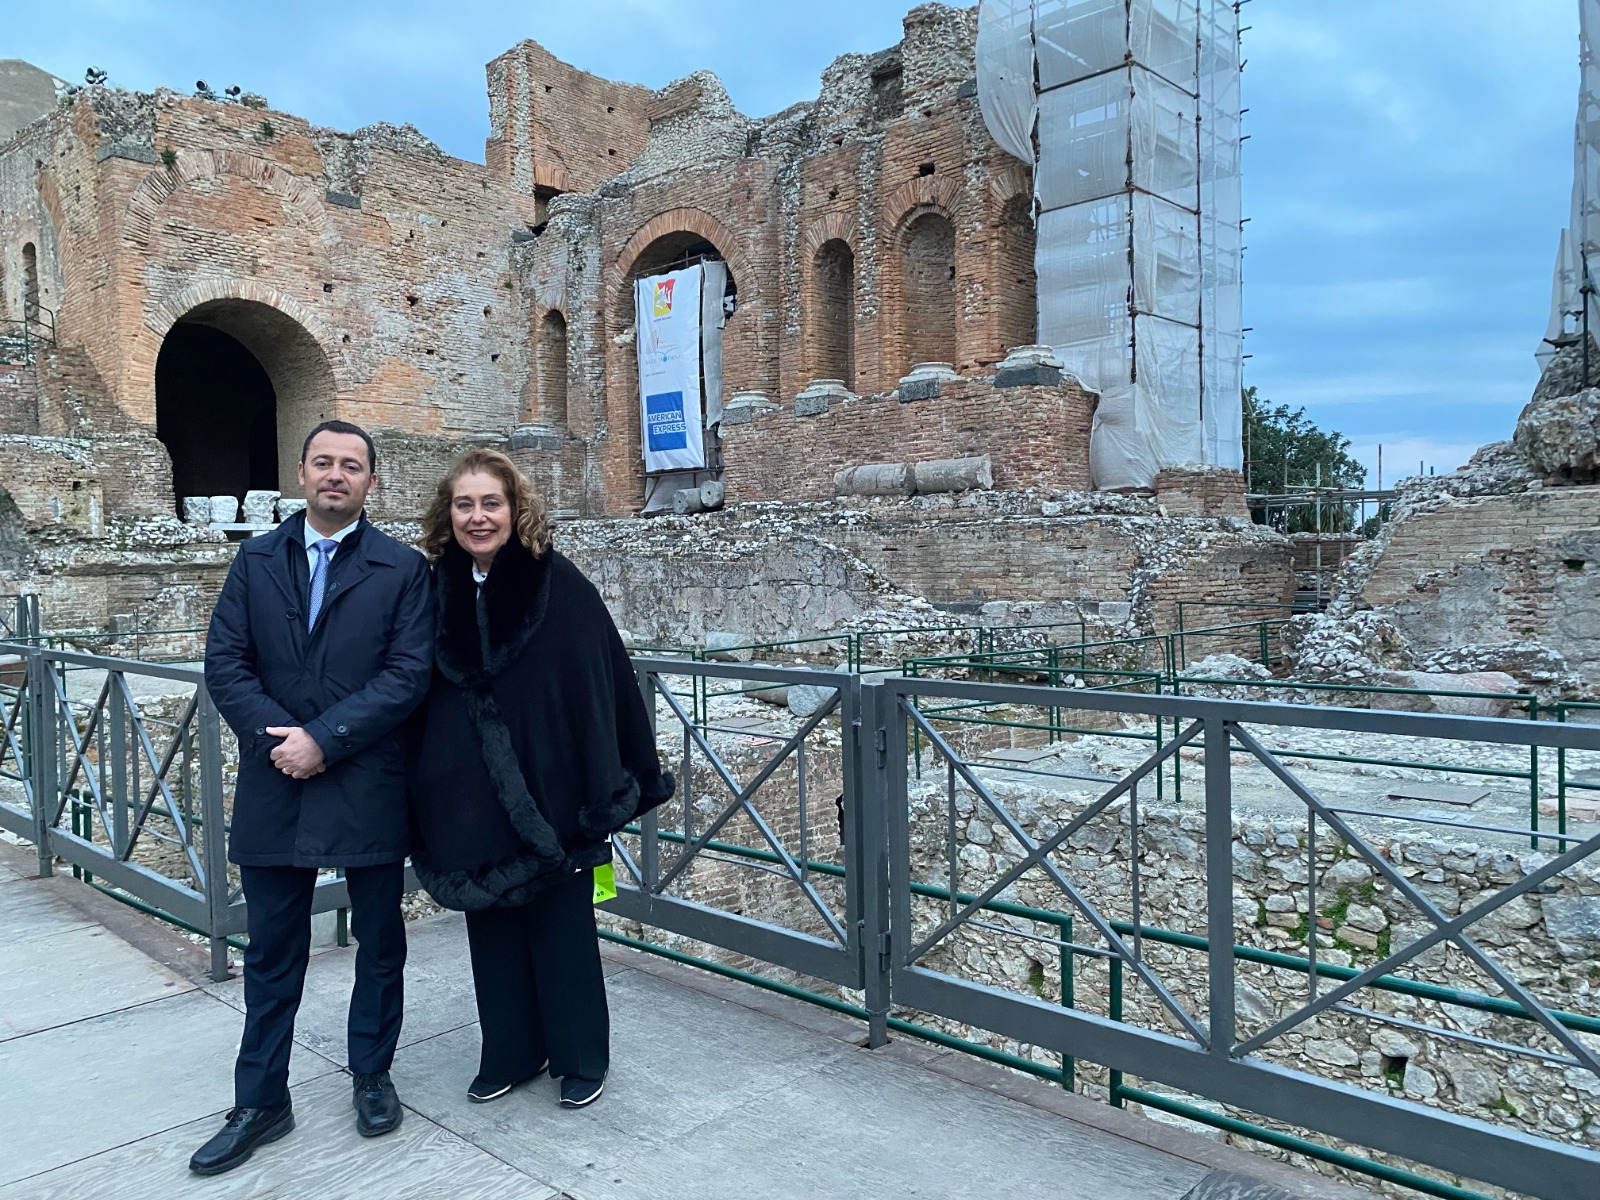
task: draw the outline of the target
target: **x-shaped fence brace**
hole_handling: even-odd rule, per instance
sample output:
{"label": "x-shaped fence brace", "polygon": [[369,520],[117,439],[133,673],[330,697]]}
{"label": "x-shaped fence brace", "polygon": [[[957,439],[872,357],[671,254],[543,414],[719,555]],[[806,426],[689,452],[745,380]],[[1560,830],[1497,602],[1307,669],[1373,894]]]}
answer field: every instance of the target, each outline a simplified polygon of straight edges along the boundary
{"label": "x-shaped fence brace", "polygon": [[[741,786],[657,672],[648,675],[652,688],[662,696],[733,797],[702,833],[686,839],[672,865],[652,886],[644,880],[642,871],[623,850],[625,866],[642,888],[661,894],[715,838],[726,823],[741,811],[745,813],[782,864],[784,874],[799,888],[842,946],[849,943],[845,927],[809,881],[803,868],[792,856],[752,802],[756,792],[806,740],[810,733],[842,704],[843,692],[840,688],[805,719],[798,730],[786,740],[749,783]],[[686,793],[683,798],[686,807],[694,798]],[[690,780],[682,780],[681,787],[690,789]]]}
{"label": "x-shaped fence brace", "polygon": [[122,673],[108,672],[81,735],[77,728],[73,703],[66,693],[64,682],[54,670],[50,672],[59,719],[58,727],[65,730],[75,752],[65,779],[61,783],[48,823],[58,825],[81,772],[102,826],[110,836],[115,824],[95,771],[91,770],[87,753],[98,732],[109,701],[125,706],[135,742],[136,761],[140,755],[153,771],[148,795],[143,799],[124,845],[113,849],[118,860],[129,860],[158,798],[164,799],[166,811],[177,831],[176,841],[181,846],[197,884],[204,889],[205,872],[195,851],[190,827],[165,778],[183,742],[183,735],[198,709],[198,694],[191,697],[174,729],[164,752],[158,755],[145,727],[144,719]]}
{"label": "x-shaped fence brace", "polygon": [[[30,700],[28,684],[24,682],[15,687],[10,702],[3,706],[4,723],[0,730],[3,734],[3,739],[0,743],[0,777],[19,782],[23,791],[23,796],[31,811],[34,801],[32,777],[27,767],[28,761],[27,752],[22,743],[22,736],[19,727]],[[15,764],[15,773],[6,769],[7,760]]]}
{"label": "x-shaped fence brace", "polygon": [[[1266,1029],[1228,1048],[1230,1057],[1245,1057],[1321,1012],[1340,1007],[1344,999],[1445,940],[1459,947],[1572,1057],[1530,1052],[1536,1057],[1569,1067],[1585,1067],[1600,1075],[1600,1057],[1463,931],[1518,896],[1529,892],[1600,849],[1600,835],[1585,840],[1452,920],[1439,911],[1427,897],[1253,736],[1235,721],[1223,722],[1229,738],[1247,751],[1309,808],[1313,821],[1321,819],[1386,881],[1434,925],[1434,930],[1308,1002]],[[1137,783],[1192,741],[1204,729],[1204,721],[1196,720],[1043,842],[1034,840],[924,715],[902,697],[902,710],[995,816],[1026,853],[964,907],[958,908],[906,954],[908,964],[921,958],[962,925],[971,923],[986,905],[1033,867],[1038,866],[1106,941],[1110,955],[1125,962],[1202,1046],[1208,1048],[1210,1039],[1202,1027],[1141,960],[1136,945],[1132,948],[1049,857],[1080,829],[1123,795],[1133,796]],[[1213,936],[1222,936],[1212,921]]]}
{"label": "x-shaped fence brace", "polygon": [[1201,1046],[1209,1048],[1209,1035],[1097,909],[1049,857],[1077,831],[1125,794],[1131,793],[1138,783],[1195,738],[1204,727],[1204,721],[1195,721],[1045,841],[1035,841],[977,777],[969,765],[914,706],[901,697],[900,707],[999,819],[1027,853],[965,907],[956,912],[907,953],[906,963],[915,962],[961,925],[969,921],[1007,887],[1036,865],[1041,867],[1060,890],[1106,942],[1113,956],[1124,961]]}
{"label": "x-shaped fence brace", "polygon": [[1319,816],[1389,884],[1435,926],[1434,930],[1386,957],[1233,1048],[1234,1056],[1245,1056],[1445,940],[1454,943],[1574,1057],[1559,1061],[1568,1066],[1583,1066],[1600,1075],[1600,1058],[1523,986],[1462,931],[1517,897],[1526,893],[1600,849],[1600,834],[1580,843],[1455,918],[1447,918],[1409,880],[1291,772],[1248,731],[1230,720],[1226,724],[1232,738],[1245,748],[1310,809],[1314,819]]}

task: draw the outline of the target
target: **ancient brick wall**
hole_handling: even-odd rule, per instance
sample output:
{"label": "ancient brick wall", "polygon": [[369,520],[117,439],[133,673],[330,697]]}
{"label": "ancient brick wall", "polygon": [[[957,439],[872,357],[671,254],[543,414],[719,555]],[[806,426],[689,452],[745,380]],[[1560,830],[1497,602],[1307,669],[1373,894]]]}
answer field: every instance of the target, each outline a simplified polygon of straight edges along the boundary
{"label": "ancient brick wall", "polygon": [[1203,468],[1165,468],[1156,475],[1155,488],[1157,502],[1171,516],[1227,516],[1249,519],[1249,514],[1245,499],[1243,472],[1224,468],[1207,467]]}
{"label": "ancient brick wall", "polygon": [[570,66],[533,41],[527,39],[487,64],[491,132],[486,151],[486,163],[517,191],[534,196],[575,191],[589,192],[630,165],[643,148],[657,104],[655,93],[641,86],[606,80]]}
{"label": "ancient brick wall", "polygon": [[834,473],[843,468],[873,462],[911,462],[989,454],[996,489],[1042,488],[1089,489],[1087,450],[1094,398],[1071,383],[1053,387],[996,388],[984,379],[942,383],[940,396],[901,404],[890,394],[835,405],[817,416],[797,416],[792,408],[756,413],[749,422],[724,427],[724,476],[731,501],[822,499],[834,495]]}
{"label": "ancient brick wall", "polygon": [[1594,683],[1600,682],[1600,486],[1539,488],[1509,495],[1456,499],[1431,510],[1410,513],[1396,523],[1357,599],[1361,606],[1382,607],[1419,653],[1443,650],[1468,641],[1476,643],[1539,641],[1562,653]]}

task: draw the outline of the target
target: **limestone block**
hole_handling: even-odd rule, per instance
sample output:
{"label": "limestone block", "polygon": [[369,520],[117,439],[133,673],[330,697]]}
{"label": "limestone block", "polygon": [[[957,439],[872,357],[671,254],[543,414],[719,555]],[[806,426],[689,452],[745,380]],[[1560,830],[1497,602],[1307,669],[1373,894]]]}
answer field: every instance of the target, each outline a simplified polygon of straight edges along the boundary
{"label": "limestone block", "polygon": [[1436,1078],[1429,1072],[1414,1062],[1408,1062],[1403,1075],[1402,1084],[1403,1090],[1409,1095],[1425,1099],[1430,1099],[1436,1096],[1438,1090]]}
{"label": "limestone block", "polygon": [[292,516],[303,511],[307,502],[302,498],[295,498],[281,497],[278,501],[276,507],[279,521],[287,520]]}
{"label": "limestone block", "polygon": [[1421,1051],[1418,1046],[1398,1030],[1393,1028],[1379,1028],[1372,1033],[1372,1044],[1381,1054],[1392,1059],[1409,1059],[1417,1057]]}
{"label": "limestone block", "polygon": [[1359,1056],[1356,1051],[1345,1043],[1328,1039],[1307,1039],[1304,1048],[1305,1055],[1314,1061],[1332,1066],[1353,1067],[1359,1064]]}
{"label": "limestone block", "polygon": [[745,694],[748,698],[782,708],[787,708],[789,687],[782,685],[767,685],[759,681],[743,681],[740,686],[745,689],[750,689]]}
{"label": "limestone block", "polygon": [[900,403],[937,398],[940,394],[942,383],[959,381],[960,377],[949,363],[918,363],[908,375],[900,380],[897,393]]}
{"label": "limestone block", "polygon": [[991,460],[988,455],[973,457],[925,461],[914,464],[912,471],[916,491],[921,494],[962,491],[993,488]]}
{"label": "limestone block", "polygon": [[1518,417],[1513,443],[1534,468],[1550,483],[1585,483],[1595,481],[1600,462],[1600,388],[1591,388],[1570,395],[1532,400]]}
{"label": "limestone block", "polygon": [[208,524],[211,519],[211,498],[204,496],[190,496],[182,499],[184,519],[188,524]]}
{"label": "limestone block", "polygon": [[210,498],[210,519],[212,523],[233,523],[237,521],[239,510],[239,498],[229,495],[215,495]]}
{"label": "limestone block", "polygon": [[1374,933],[1380,932],[1388,926],[1388,920],[1382,910],[1372,906],[1353,903],[1349,905],[1346,916],[1347,922],[1354,927]]}
{"label": "limestone block", "polygon": [[834,688],[809,685],[793,685],[788,688],[787,703],[790,712],[799,717],[809,717],[819,709],[831,701],[836,692]]}
{"label": "limestone block", "polygon": [[1542,899],[1543,916],[1546,929],[1564,958],[1580,960],[1600,960],[1600,896],[1547,896]]}
{"label": "limestone block", "polygon": [[752,391],[735,392],[724,408],[721,422],[723,426],[737,425],[751,422],[757,415],[778,410],[780,406],[772,402],[764,393]]}
{"label": "limestone block", "polygon": [[1063,375],[1063,364],[1047,346],[1031,345],[1013,348],[997,368],[994,380],[995,388],[1027,386],[1055,386],[1061,383]]}
{"label": "limestone block", "polygon": [[1513,715],[1514,702],[1495,698],[1496,693],[1515,693],[1518,689],[1515,679],[1502,672],[1440,673],[1402,670],[1381,672],[1379,679],[1382,686],[1421,690],[1483,693],[1482,698],[1471,696],[1438,696],[1379,693],[1372,696],[1371,707],[1378,709],[1484,717],[1497,717]]}
{"label": "limestone block", "polygon": [[826,379],[813,381],[796,396],[794,412],[796,416],[814,416],[826,413],[832,404],[847,402],[856,398],[845,386],[842,380]]}
{"label": "limestone block", "polygon": [[244,521],[253,524],[272,524],[275,508],[281,493],[275,491],[251,490],[245,494],[243,506]]}
{"label": "limestone block", "polygon": [[711,661],[728,662],[750,662],[754,652],[747,647],[753,639],[748,636],[729,631],[711,630],[704,635],[705,658]]}
{"label": "limestone block", "polygon": [[842,469],[834,475],[835,492],[844,495],[882,496],[908,496],[914,493],[915,487],[911,465],[902,463],[870,463]]}

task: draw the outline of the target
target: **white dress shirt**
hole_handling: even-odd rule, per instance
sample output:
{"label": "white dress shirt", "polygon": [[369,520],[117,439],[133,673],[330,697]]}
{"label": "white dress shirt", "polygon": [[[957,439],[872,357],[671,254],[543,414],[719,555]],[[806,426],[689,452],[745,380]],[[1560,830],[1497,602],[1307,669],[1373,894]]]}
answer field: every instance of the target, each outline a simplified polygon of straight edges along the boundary
{"label": "white dress shirt", "polygon": [[[314,574],[319,553],[314,547],[317,542],[322,540],[325,536],[315,531],[308,520],[304,526],[304,538],[307,552],[308,570],[308,578]],[[356,521],[328,537],[339,544],[358,527],[359,516]],[[337,548],[328,554],[328,561],[330,565],[337,552]]]}

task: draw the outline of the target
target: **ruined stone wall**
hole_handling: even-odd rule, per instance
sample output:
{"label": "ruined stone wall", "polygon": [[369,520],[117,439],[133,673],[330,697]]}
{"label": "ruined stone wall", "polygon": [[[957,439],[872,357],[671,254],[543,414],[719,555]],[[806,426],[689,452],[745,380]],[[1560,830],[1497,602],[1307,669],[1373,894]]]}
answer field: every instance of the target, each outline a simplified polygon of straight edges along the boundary
{"label": "ruined stone wall", "polygon": [[1600,683],[1600,486],[1572,486],[1457,499],[1397,521],[1358,594],[1358,604],[1382,609],[1419,653],[1443,650],[1463,641],[1479,643],[1539,642],[1559,652],[1593,686]]}
{"label": "ruined stone wall", "polygon": [[1086,447],[1095,398],[1069,382],[1057,387],[994,388],[986,379],[941,383],[939,396],[902,404],[890,393],[832,405],[819,415],[802,415],[793,408],[754,411],[746,424],[724,424],[725,480],[730,500],[751,501],[820,499],[834,495],[834,475],[839,469],[871,462],[907,462],[989,455],[996,489],[1053,488],[1087,490],[1090,486]]}
{"label": "ruined stone wall", "polygon": [[490,62],[487,67],[491,132],[485,160],[515,191],[531,195],[538,193],[588,192],[630,165],[644,146],[656,107],[655,93],[642,86],[609,81],[570,66],[533,41],[527,39]]}
{"label": "ruined stone wall", "polygon": [[[337,415],[375,428],[448,435],[511,427],[528,372],[527,318],[511,267],[511,233],[531,220],[534,199],[511,194],[494,171],[444,155],[413,131],[379,126],[348,136],[316,128],[291,115],[161,93],[141,96],[92,87],[0,155],[0,243],[9,257],[29,238],[39,246],[41,289],[60,296],[56,338],[62,350],[84,353],[118,412],[135,425],[152,431],[156,415],[155,366],[165,332],[179,319],[200,320],[234,336],[263,363],[279,399],[281,472],[291,477],[300,434],[319,418]],[[44,415],[45,432],[75,433],[70,414]]]}

